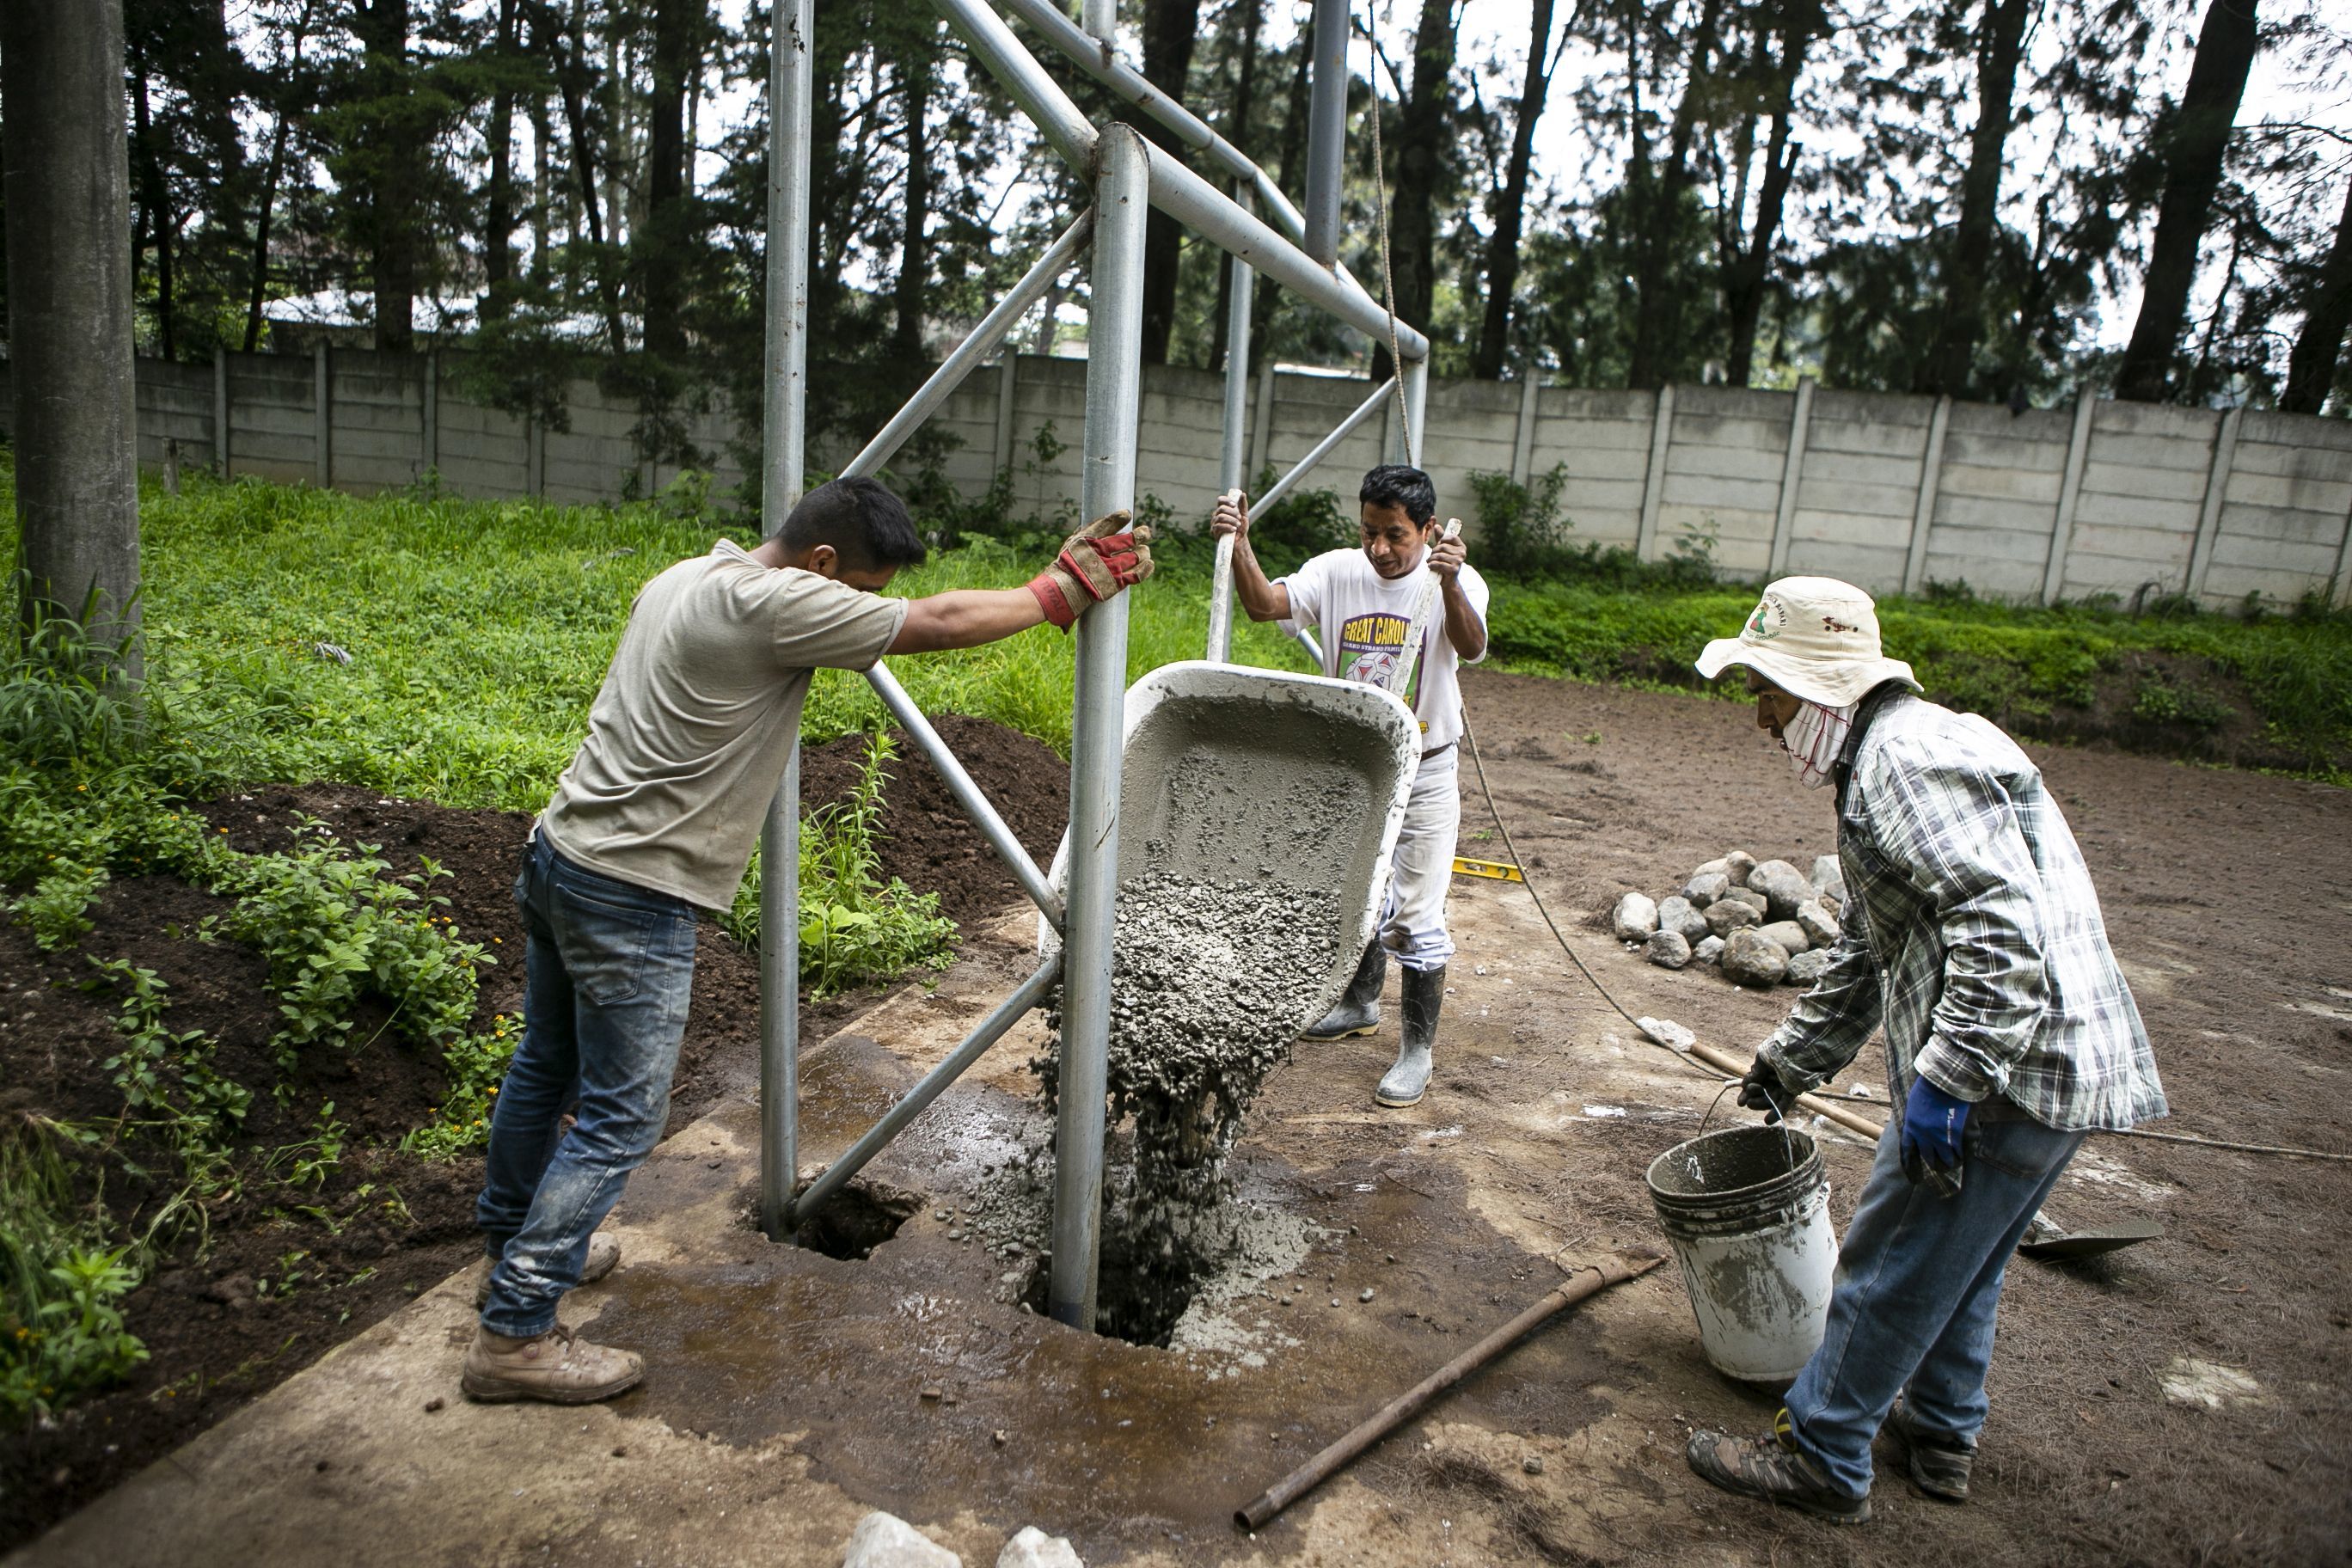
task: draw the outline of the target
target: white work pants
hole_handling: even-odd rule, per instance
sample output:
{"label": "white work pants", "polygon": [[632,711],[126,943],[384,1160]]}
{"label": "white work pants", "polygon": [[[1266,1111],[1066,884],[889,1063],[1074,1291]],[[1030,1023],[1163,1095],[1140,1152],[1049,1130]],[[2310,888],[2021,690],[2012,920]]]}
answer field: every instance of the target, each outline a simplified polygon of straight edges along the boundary
{"label": "white work pants", "polygon": [[1402,967],[1425,971],[1444,968],[1454,950],[1445,925],[1444,908],[1459,831],[1458,748],[1451,748],[1421,763],[1393,854],[1380,941]]}

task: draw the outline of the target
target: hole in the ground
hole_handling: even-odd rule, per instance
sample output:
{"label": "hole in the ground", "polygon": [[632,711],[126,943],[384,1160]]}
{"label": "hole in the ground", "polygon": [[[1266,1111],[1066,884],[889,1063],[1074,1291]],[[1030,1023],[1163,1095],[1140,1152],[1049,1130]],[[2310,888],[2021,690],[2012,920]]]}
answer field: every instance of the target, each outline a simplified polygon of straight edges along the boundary
{"label": "hole in the ground", "polygon": [[796,1237],[798,1245],[841,1260],[862,1260],[895,1237],[901,1226],[923,1206],[922,1194],[860,1177],[852,1179],[802,1221]]}
{"label": "hole in the ground", "polygon": [[[1097,1272],[1096,1333],[1146,1346],[1165,1348],[1200,1283],[1200,1268],[1176,1248],[1146,1256],[1127,1237],[1103,1236]],[[1034,1257],[1019,1298],[1040,1315],[1049,1312],[1050,1256]]]}

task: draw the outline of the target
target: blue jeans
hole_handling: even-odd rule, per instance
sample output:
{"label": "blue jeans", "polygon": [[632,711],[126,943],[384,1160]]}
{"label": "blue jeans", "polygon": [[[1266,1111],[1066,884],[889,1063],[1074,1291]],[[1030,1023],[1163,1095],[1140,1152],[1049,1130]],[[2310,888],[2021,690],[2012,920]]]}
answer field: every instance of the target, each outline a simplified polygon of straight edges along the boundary
{"label": "blue jeans", "polygon": [[[552,1327],[560,1298],[577,1285],[590,1237],[616,1202],[630,1173],[650,1153],[661,1136],[689,1003],[696,942],[696,910],[679,900],[587,870],[564,858],[535,834],[513,889],[527,931],[525,1027],[494,1108],[478,1221],[495,1261],[480,1322],[493,1332],[528,1338]],[[558,1137],[559,1120],[576,1095],[576,1121]]]}
{"label": "blue jeans", "polygon": [[2004,1106],[2000,1119],[1972,1117],[1965,1128],[1964,1188],[1948,1200],[1906,1180],[1899,1161],[1900,1113],[1890,1119],[1840,1252],[1823,1342],[1797,1377],[1786,1399],[1795,1441],[1839,1489],[1856,1498],[1868,1492],[1872,1479],[1871,1444],[1900,1394],[1921,1434],[1971,1447],[1988,1413],[1983,1384],[1993,1347],[1996,1310],[2007,1264],[2018,1242],[2082,1142],[2083,1132],[2054,1131]]}

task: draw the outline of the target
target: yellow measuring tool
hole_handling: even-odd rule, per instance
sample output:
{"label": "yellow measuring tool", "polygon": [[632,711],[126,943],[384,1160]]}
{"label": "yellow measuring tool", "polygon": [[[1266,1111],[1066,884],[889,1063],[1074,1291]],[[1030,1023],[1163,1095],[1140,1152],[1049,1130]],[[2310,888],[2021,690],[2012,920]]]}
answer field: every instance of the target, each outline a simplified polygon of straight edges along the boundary
{"label": "yellow measuring tool", "polygon": [[1452,864],[1454,874],[1514,882],[1524,883],[1524,877],[1518,866],[1505,863],[1462,858],[1456,858]]}

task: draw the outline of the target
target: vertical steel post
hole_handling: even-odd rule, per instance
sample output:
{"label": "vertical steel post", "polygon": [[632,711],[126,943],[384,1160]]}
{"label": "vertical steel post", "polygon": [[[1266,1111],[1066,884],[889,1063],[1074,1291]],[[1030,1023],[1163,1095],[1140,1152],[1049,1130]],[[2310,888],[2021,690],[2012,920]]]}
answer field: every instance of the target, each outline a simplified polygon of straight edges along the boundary
{"label": "vertical steel post", "polygon": [[[1055,1321],[1091,1331],[1095,1322],[1118,859],[1128,607],[1123,595],[1094,607],[1077,625],[1072,747],[1072,784],[1049,1311]],[[1140,383],[1141,289],[1150,175],[1145,144],[1132,127],[1114,123],[1100,135],[1082,471],[1082,513],[1089,519],[1132,504]]]}
{"label": "vertical steel post", "polygon": [[1107,51],[1116,46],[1118,0],[1082,0],[1082,25],[1086,32],[1097,40]]}
{"label": "vertical steel post", "polygon": [[1430,467],[1424,442],[1428,376],[1428,359],[1407,361],[1403,368],[1408,454],[1404,459],[1425,470]]}
{"label": "vertical steel post", "polygon": [[[1255,274],[1238,257],[1227,257],[1232,271],[1229,290],[1219,488],[1221,493],[1243,487],[1249,438],[1247,421],[1250,342]],[[1215,551],[1205,658],[1222,663],[1229,659],[1233,627],[1233,539],[1220,539]],[[1254,205],[1248,188],[1235,190],[1235,199],[1246,211]]]}
{"label": "vertical steel post", "polygon": [[[773,5],[770,88],[771,127],[762,436],[762,519],[764,532],[774,533],[799,496],[803,483],[807,318],[808,164],[812,99],[810,48],[813,0],[780,0]],[[761,967],[761,1209],[762,1228],[772,1241],[788,1235],[790,1202],[797,1173],[797,1145],[799,750],[796,740],[763,826]]]}
{"label": "vertical steel post", "polygon": [[1348,75],[1349,0],[1315,0],[1312,42],[1312,90],[1308,124],[1308,149],[1302,247],[1315,262],[1328,268],[1336,264],[1345,143]]}

